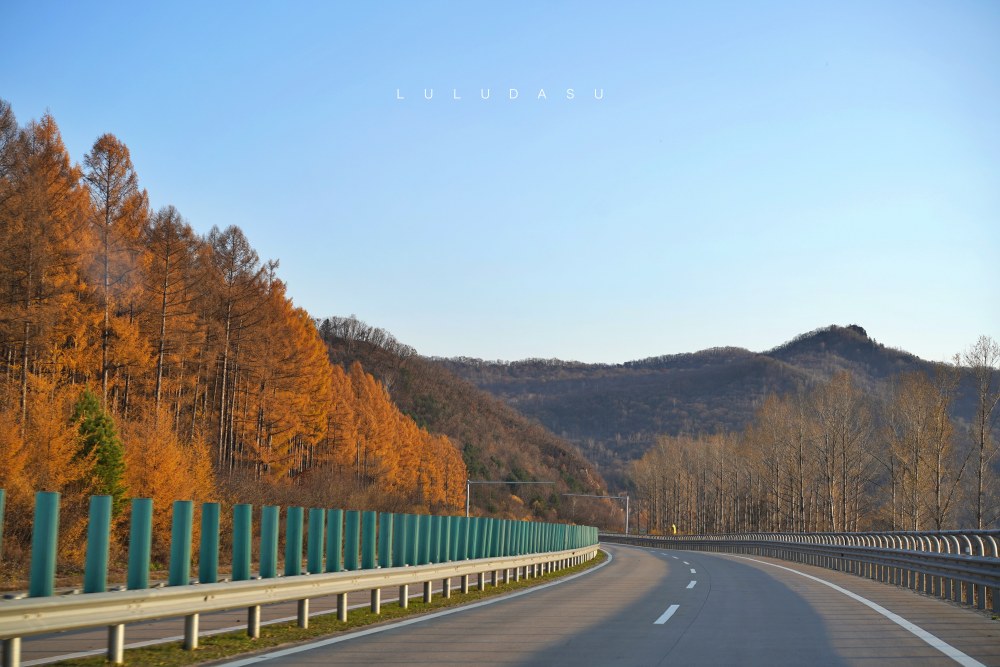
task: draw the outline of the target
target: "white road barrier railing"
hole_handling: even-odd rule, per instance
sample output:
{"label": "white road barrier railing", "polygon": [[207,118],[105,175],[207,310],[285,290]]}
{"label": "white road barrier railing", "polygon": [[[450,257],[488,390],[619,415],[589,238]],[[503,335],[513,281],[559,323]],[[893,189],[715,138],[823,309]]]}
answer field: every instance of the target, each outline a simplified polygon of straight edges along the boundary
{"label": "white road barrier railing", "polygon": [[[470,576],[479,575],[479,586],[484,585],[489,572],[493,582],[534,577],[582,563],[596,556],[598,545],[545,553],[458,561],[436,564],[304,575],[243,581],[45,597],[0,600],[0,637],[3,641],[3,667],[15,667],[20,664],[20,638],[33,635],[106,626],[109,630],[108,660],[121,663],[125,624],[172,617],[185,617],[185,648],[197,648],[198,614],[237,608],[249,609],[247,631],[250,636],[259,636],[260,605],[299,600],[299,625],[305,627],[308,622],[308,599],[337,595],[338,617],[346,621],[347,593],[370,589],[373,612],[379,612],[381,589],[445,580],[444,596],[450,596],[450,580],[461,576],[463,593],[468,591]],[[425,600],[429,601],[430,586],[424,586]]]}
{"label": "white road barrier railing", "polygon": [[866,533],[753,533],[701,536],[656,536],[600,534],[600,541],[661,549],[675,549],[765,556],[847,572],[885,583],[907,587],[922,593],[979,609],[1000,613],[1000,530],[969,530],[965,531],[937,531]]}

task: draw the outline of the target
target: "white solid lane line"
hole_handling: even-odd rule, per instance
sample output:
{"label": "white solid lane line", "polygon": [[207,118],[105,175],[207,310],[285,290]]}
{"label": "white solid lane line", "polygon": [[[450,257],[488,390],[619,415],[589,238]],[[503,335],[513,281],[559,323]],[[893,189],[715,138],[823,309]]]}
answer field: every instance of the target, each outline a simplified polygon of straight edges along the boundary
{"label": "white solid lane line", "polygon": [[688,584],[687,589],[691,589],[694,588],[697,582],[696,580],[693,580]]}
{"label": "white solid lane line", "polygon": [[679,607],[680,606],[676,604],[672,604],[653,624],[665,624],[670,617],[676,612]]}
{"label": "white solid lane line", "polygon": [[820,583],[846,595],[875,611],[905,629],[965,667],[986,667],[983,664],[911,622],[875,603],[851,591],[817,577],[783,566],[742,556],[733,556],[738,558],[773,567],[787,571]]}

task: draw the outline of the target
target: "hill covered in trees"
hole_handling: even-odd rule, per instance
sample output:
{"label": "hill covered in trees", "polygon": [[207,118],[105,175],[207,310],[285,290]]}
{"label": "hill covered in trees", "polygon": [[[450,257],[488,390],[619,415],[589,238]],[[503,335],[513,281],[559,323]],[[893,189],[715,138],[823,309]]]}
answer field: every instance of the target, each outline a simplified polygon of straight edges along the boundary
{"label": "hill covered in trees", "polygon": [[6,557],[16,557],[29,538],[32,495],[37,489],[63,492],[62,554],[79,555],[87,494],[113,493],[120,516],[123,496],[152,497],[158,510],[155,548],[163,547],[170,500],[263,502],[420,511],[460,511],[467,474],[460,452],[449,438],[429,432],[397,408],[383,385],[358,364],[334,364],[310,316],[291,302],[274,261],[262,261],[241,230],[233,226],[199,235],[172,205],[152,211],[125,144],[109,133],[99,137],[79,165],[71,160],[51,115],[19,126],[9,105],[0,99],[0,459],[0,488],[7,489]]}
{"label": "hill covered in trees", "polygon": [[353,317],[345,318],[331,317],[317,323],[334,363],[346,365],[360,362],[383,384],[403,412],[429,431],[445,434],[460,447],[471,479],[555,482],[551,485],[510,484],[473,486],[472,507],[493,514],[567,519],[603,525],[621,525],[621,509],[607,501],[568,497],[563,493],[606,494],[605,482],[592,464],[583,457],[571,443],[554,435],[541,425],[528,419],[496,398],[460,379],[441,365],[422,357],[384,330],[364,324]]}
{"label": "hill covered in trees", "polygon": [[[498,397],[517,410],[579,446],[609,480],[621,482],[628,462],[642,456],[663,435],[692,435],[742,431],[768,396],[801,392],[844,371],[861,390],[875,391],[894,375],[909,371],[932,372],[937,365],[874,341],[860,325],[826,327],[799,336],[775,349],[760,353],[734,347],[710,349],[694,353],[663,356],[614,365],[533,359],[514,362],[494,362],[468,358],[434,359],[434,363]],[[953,409],[958,417],[971,422],[976,406],[970,379],[966,378],[960,386]]]}

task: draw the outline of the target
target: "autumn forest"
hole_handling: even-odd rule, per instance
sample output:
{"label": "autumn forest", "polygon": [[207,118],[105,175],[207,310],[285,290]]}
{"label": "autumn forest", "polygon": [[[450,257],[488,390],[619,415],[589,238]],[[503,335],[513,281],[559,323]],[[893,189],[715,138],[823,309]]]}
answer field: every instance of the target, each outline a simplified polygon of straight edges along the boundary
{"label": "autumn forest", "polygon": [[62,540],[71,552],[85,524],[81,499],[96,493],[113,495],[119,508],[124,497],[151,497],[159,508],[180,497],[198,501],[283,502],[295,487],[295,504],[445,512],[462,507],[466,471],[460,452],[447,437],[426,432],[396,408],[384,386],[355,363],[346,368],[332,364],[312,318],[290,301],[274,261],[262,261],[238,227],[216,228],[200,236],[172,205],[152,211],[124,144],[111,134],[100,136],[78,165],[66,151],[54,117],[18,124],[10,105],[0,100],[0,455],[0,488],[7,489],[7,554],[28,542],[30,510],[35,490],[61,491],[64,508]]}

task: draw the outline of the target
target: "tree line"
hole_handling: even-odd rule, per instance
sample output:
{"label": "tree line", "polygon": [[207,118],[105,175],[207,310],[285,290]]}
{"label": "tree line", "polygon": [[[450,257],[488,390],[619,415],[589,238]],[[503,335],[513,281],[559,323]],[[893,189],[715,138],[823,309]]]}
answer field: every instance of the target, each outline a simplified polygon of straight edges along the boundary
{"label": "tree line", "polygon": [[[262,261],[237,225],[199,235],[172,205],[152,211],[124,143],[110,133],[99,137],[80,165],[72,162],[52,115],[19,126],[8,102],[0,100],[0,458],[0,485],[8,494],[8,535],[16,542],[26,541],[33,490],[62,491],[65,506],[98,492],[154,498],[163,507],[172,499],[264,501],[292,485],[308,487],[315,503],[435,510],[462,506],[466,471],[459,451],[447,438],[424,431],[395,407],[385,388],[356,363],[347,368],[332,364],[312,318],[288,298],[275,261]],[[74,540],[72,512],[63,514],[67,542]]]}
{"label": "tree line", "polygon": [[[886,384],[868,391],[862,388],[851,373],[844,370],[799,391],[765,397],[745,430],[707,435],[661,436],[645,456],[631,463],[628,475],[637,495],[640,529],[664,535],[676,530],[696,534],[768,531],[940,530],[959,527],[994,528],[1000,521],[1000,441],[997,437],[1000,391],[1000,344],[984,335],[952,364],[938,364],[930,371],[911,371],[893,376]],[[963,382],[973,390],[977,407],[972,420],[960,420],[953,415],[953,403]]]}

